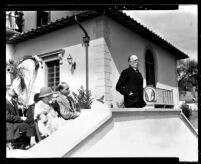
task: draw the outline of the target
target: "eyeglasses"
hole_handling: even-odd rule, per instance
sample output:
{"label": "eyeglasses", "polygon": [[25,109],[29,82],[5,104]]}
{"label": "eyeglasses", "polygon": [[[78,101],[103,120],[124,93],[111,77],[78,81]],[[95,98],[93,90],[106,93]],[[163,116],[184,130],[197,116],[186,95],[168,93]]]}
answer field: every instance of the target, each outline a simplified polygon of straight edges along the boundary
{"label": "eyeglasses", "polygon": [[68,88],[64,89],[67,91],[70,89]]}
{"label": "eyeglasses", "polygon": [[136,62],[134,63],[140,62],[139,59],[135,59],[137,60],[131,60],[128,62]]}

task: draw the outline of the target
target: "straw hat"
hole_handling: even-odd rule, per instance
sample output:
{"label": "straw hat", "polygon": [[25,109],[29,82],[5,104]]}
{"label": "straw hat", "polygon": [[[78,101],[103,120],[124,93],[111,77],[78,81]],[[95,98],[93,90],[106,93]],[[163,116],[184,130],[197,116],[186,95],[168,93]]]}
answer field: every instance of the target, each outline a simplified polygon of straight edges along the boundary
{"label": "straw hat", "polygon": [[40,95],[39,96],[40,98],[49,96],[53,94],[53,93],[50,87],[42,87],[40,90]]}

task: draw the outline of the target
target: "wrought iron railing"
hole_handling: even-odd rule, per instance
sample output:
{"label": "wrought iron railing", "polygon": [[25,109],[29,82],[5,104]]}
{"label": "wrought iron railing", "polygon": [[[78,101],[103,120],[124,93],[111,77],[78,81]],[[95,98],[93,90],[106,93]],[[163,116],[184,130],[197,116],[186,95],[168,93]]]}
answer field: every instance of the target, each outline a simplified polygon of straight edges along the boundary
{"label": "wrought iron railing", "polygon": [[24,20],[23,17],[23,13],[21,12],[11,11],[7,13],[6,16],[6,28],[19,32],[22,32],[23,24]]}
{"label": "wrought iron railing", "polygon": [[174,105],[173,102],[173,90],[162,89],[160,88],[156,88],[157,95],[156,100],[156,105]]}

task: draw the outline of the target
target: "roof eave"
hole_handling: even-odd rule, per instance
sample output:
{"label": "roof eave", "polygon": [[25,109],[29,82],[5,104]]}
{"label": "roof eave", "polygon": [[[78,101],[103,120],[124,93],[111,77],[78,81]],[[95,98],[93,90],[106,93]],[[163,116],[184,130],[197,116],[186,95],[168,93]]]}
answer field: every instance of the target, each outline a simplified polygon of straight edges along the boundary
{"label": "roof eave", "polygon": [[[146,27],[141,24],[129,16],[120,11],[113,12],[109,11],[104,13],[106,14],[105,15],[125,26],[131,30],[152,41],[156,43],[165,49],[169,51],[175,55],[176,56],[176,60],[182,59],[189,58],[189,56],[181,51],[161,37],[150,30]],[[131,22],[133,23],[130,23]]]}
{"label": "roof eave", "polygon": [[[101,15],[105,15],[114,20],[118,22],[129,29],[154,42],[158,44],[162,47],[175,55],[176,59],[177,60],[182,59],[189,58],[189,56],[178,49],[161,37],[150,30],[146,27],[142,25],[138,22],[132,18],[120,11],[116,11],[108,10],[106,11],[88,11],[80,13],[76,15],[80,22],[88,20],[92,18],[94,18]],[[74,16],[67,16],[64,18],[62,18],[54,22],[50,22],[50,23],[41,27],[36,28],[29,31],[13,38],[12,39],[7,41],[7,43],[12,44],[16,44],[23,41],[40,36],[41,35],[46,34],[70,25],[76,24],[76,22]]]}

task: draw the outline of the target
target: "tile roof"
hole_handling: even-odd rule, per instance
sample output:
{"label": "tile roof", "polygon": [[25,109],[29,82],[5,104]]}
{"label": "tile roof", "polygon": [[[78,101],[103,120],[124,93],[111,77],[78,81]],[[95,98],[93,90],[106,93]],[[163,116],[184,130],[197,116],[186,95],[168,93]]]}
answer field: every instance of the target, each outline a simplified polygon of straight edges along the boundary
{"label": "tile roof", "polygon": [[[97,11],[93,11],[89,10],[91,11],[87,11],[77,14],[77,17],[80,23],[81,22],[103,15],[104,15],[108,17],[121,24],[132,31],[137,33],[149,40],[155,43],[168,51],[172,53],[176,56],[176,59],[181,59],[188,58],[188,55],[178,49],[160,36],[155,33],[135,20],[129,16],[128,16],[121,11],[113,10]],[[21,34],[22,35],[17,35],[9,40],[7,40],[7,43],[11,44],[15,44],[38,36],[46,34],[71,25],[75,24],[74,16],[67,16],[64,18],[59,19],[54,22],[51,22],[46,25],[41,26]]]}

